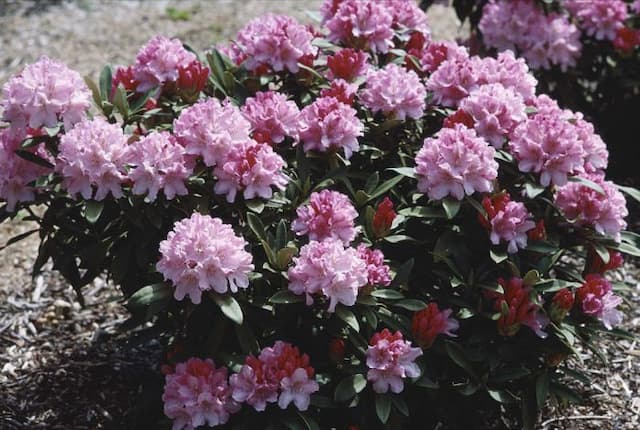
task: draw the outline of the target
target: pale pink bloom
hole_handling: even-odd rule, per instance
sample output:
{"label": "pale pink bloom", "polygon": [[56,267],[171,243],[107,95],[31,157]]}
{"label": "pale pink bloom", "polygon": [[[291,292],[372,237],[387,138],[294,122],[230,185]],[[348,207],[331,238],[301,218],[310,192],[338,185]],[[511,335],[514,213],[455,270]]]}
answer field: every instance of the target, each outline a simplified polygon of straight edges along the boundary
{"label": "pale pink bloom", "polygon": [[[29,184],[52,170],[26,160],[16,154],[15,150],[20,149],[20,145],[23,135],[14,135],[11,129],[0,130],[0,199],[5,200],[7,204],[5,209],[10,212],[14,211],[18,202],[29,202],[34,200],[37,189],[29,185]],[[49,156],[43,146],[39,145],[37,148],[33,148],[26,150],[33,153],[48,161],[53,161],[51,156]]]}
{"label": "pale pink bloom", "polygon": [[232,146],[222,161],[218,162],[213,172],[218,179],[214,187],[215,194],[226,194],[226,198],[229,203],[234,202],[237,192],[242,192],[244,199],[250,199],[258,197],[269,199],[273,196],[272,186],[282,191],[288,182],[288,178],[282,171],[285,166],[285,161],[267,144],[259,143],[252,140]]}
{"label": "pale pink bloom", "polygon": [[347,196],[339,192],[330,190],[311,193],[308,205],[298,207],[296,211],[297,217],[292,223],[292,230],[298,235],[308,235],[310,240],[322,241],[327,238],[340,239],[346,246],[353,240],[357,233],[354,223],[358,213]]}
{"label": "pale pink bloom", "polygon": [[299,134],[305,151],[329,152],[331,150],[343,150],[346,158],[350,158],[353,152],[359,149],[358,137],[363,135],[364,126],[357,116],[356,110],[333,97],[320,97],[301,111],[299,129]]}
{"label": "pale pink bloom", "polygon": [[412,378],[420,376],[420,368],[414,361],[423,354],[421,349],[411,347],[411,342],[404,340],[401,332],[397,331],[394,335],[386,328],[374,335],[370,341],[366,356],[366,363],[369,369],[367,379],[373,383],[373,390],[377,393],[385,393],[390,390],[394,393],[401,393],[404,388],[404,379],[408,377]]}
{"label": "pale pink bloom", "polygon": [[129,146],[128,163],[133,167],[128,176],[133,183],[132,192],[139,195],[147,193],[147,200],[154,201],[159,191],[162,190],[167,199],[171,200],[177,195],[186,195],[188,191],[185,185],[186,180],[193,172],[193,162],[185,157],[185,150],[169,132],[151,132],[150,134],[135,142]]}
{"label": "pale pink bloom", "polygon": [[262,66],[267,65],[276,72],[287,70],[293,73],[297,73],[299,69],[298,63],[306,59],[315,57],[317,50],[311,43],[315,35],[305,26],[301,24],[291,17],[283,15],[266,14],[258,18],[253,19],[238,32],[236,40],[246,57],[244,65],[247,69],[253,71]]}
{"label": "pale pink bloom", "polygon": [[222,103],[217,99],[212,98],[199,102],[183,110],[180,115],[174,122],[174,133],[177,139],[185,148],[187,154],[201,157],[206,165],[212,167],[223,161],[233,146],[248,142],[251,128],[249,121],[245,118],[237,107],[227,102]]}
{"label": "pale pink bloom", "polygon": [[579,20],[581,26],[589,36],[593,36],[598,40],[615,40],[617,29],[623,26],[625,21],[628,17],[627,4],[622,0],[564,0],[563,4],[569,11],[573,15]]}
{"label": "pale pink bloom", "polygon": [[282,391],[278,400],[278,404],[281,409],[286,409],[289,404],[293,402],[297,409],[301,411],[305,411],[308,409],[310,402],[310,395],[319,390],[319,386],[317,382],[309,377],[306,370],[303,368],[297,368],[291,376],[286,376],[281,380],[280,385]]}
{"label": "pale pink bloom", "polygon": [[190,63],[197,60],[196,56],[184,48],[181,41],[177,39],[170,39],[163,36],[157,35],[147,42],[140,50],[137,55],[135,63],[133,67],[135,80],[138,84],[136,88],[137,92],[144,92],[168,82],[175,82],[179,76],[179,69],[183,67],[188,67]]}
{"label": "pale pink bloom", "polygon": [[174,372],[166,376],[163,396],[164,412],[167,417],[173,420],[172,430],[191,430],[204,425],[211,427],[224,424],[228,421],[231,414],[239,411],[239,406],[231,397],[231,389],[228,384],[226,367],[216,368],[214,362],[209,359],[203,361],[197,358],[191,358],[185,362],[177,364]]}
{"label": "pale pink bloom", "polygon": [[595,132],[593,124],[583,119],[582,113],[575,113],[573,120],[579,138],[582,143],[585,156],[584,170],[588,173],[594,173],[606,170],[608,163],[608,151],[606,145],[600,136]]}
{"label": "pale pink bloom", "polygon": [[523,58],[517,58],[512,51],[508,50],[498,54],[497,58],[488,57],[482,58],[476,57],[472,57],[472,64],[475,69],[477,77],[477,83],[481,85],[487,84],[498,83],[502,84],[506,88],[511,88],[517,93],[526,101],[532,99],[535,95],[537,81],[530,72],[527,64]]}
{"label": "pale pink bloom", "polygon": [[193,213],[190,217],[176,222],[165,240],[160,243],[159,248],[161,257],[155,268],[163,275],[165,280],[170,280],[176,288],[174,294],[175,300],[183,300],[187,294],[194,304],[200,304],[202,292],[212,290],[223,295],[226,291],[237,292],[239,288],[246,289],[249,284],[248,273],[253,270],[252,255],[244,250],[247,243],[242,237],[236,236],[231,226],[223,223],[220,219],[197,213]]}
{"label": "pale pink bloom", "polygon": [[256,411],[264,411],[267,404],[277,402],[278,396],[279,380],[267,379],[262,369],[262,364],[255,358],[250,364],[248,359],[247,364],[243,365],[239,373],[232,375],[230,379],[230,383],[233,389],[232,394],[234,400],[238,402],[245,402],[253,407]]}
{"label": "pale pink bloom", "polygon": [[61,119],[67,131],[86,117],[86,112],[91,104],[91,94],[79,73],[70,69],[62,63],[42,57],[35,63],[27,66],[18,74],[9,79],[3,86],[3,96],[0,105],[4,111],[2,119],[10,123],[12,128],[23,130],[29,127],[35,129],[42,127],[55,127]]}
{"label": "pale pink bloom", "polygon": [[450,196],[461,201],[465,195],[470,195],[476,192],[490,192],[493,188],[492,181],[496,180],[498,165],[494,158],[495,150],[482,138],[478,137],[475,131],[460,124],[455,124],[453,128],[442,128],[435,138],[426,138],[423,146],[416,156],[416,173],[418,177],[418,191],[427,193],[430,199],[437,200]]}
{"label": "pale pink bloom", "polygon": [[635,0],[630,6],[630,10],[636,14],[640,14],[640,0]]}
{"label": "pale pink bloom", "polygon": [[568,219],[574,220],[579,225],[585,225],[593,227],[598,233],[611,236],[620,241],[620,233],[627,225],[624,219],[628,214],[625,198],[612,182],[604,180],[603,176],[599,174],[589,174],[584,177],[602,187],[604,194],[578,182],[571,182],[558,189],[555,199],[555,203]]}
{"label": "pale pink bloom", "polygon": [[483,85],[471,92],[469,96],[460,102],[460,109],[468,113],[474,120],[474,127],[479,136],[483,137],[496,148],[501,148],[507,137],[511,135],[516,126],[527,119],[524,102],[521,96],[510,88],[505,88],[501,83]]}
{"label": "pale pink bloom", "polygon": [[368,275],[368,284],[372,286],[387,286],[391,284],[390,267],[384,263],[384,255],[381,250],[367,247],[365,244],[360,244],[357,249],[358,256],[365,262]]}
{"label": "pale pink bloom", "polygon": [[368,74],[366,88],[360,93],[360,102],[374,113],[381,112],[385,115],[394,119],[403,120],[408,118],[419,119],[423,114],[425,106],[426,90],[415,71],[405,69],[391,62],[383,68]]}
{"label": "pale pink bloom", "polygon": [[503,241],[508,243],[507,251],[512,254],[517,252],[520,249],[526,248],[527,244],[527,232],[535,227],[535,223],[531,215],[523,203],[514,201],[509,201],[489,220],[491,228],[490,237],[491,242],[496,245]]}
{"label": "pale pink bloom", "polygon": [[433,99],[435,104],[442,105],[448,107],[457,107],[460,101],[468,96],[470,90],[474,89],[478,84],[478,78],[476,70],[472,63],[472,59],[461,57],[454,57],[454,58],[443,61],[427,80],[426,85],[427,90],[433,93]]}
{"label": "pale pink bloom", "polygon": [[72,195],[80,193],[84,199],[102,200],[110,193],[117,199],[123,196],[121,185],[126,179],[126,167],[128,152],[127,138],[124,134],[119,124],[112,124],[101,118],[97,118],[91,121],[87,120],[76,124],[74,128],[62,135],[59,146],[59,153],[56,165],[56,170],[63,175],[63,184],[67,191]]}
{"label": "pale pink bloom", "polygon": [[287,99],[287,95],[273,91],[258,92],[252,97],[247,98],[244,105],[241,107],[241,111],[251,124],[253,136],[257,141],[267,143],[281,143],[287,136],[291,137],[296,141],[298,137],[298,124],[300,112],[295,102]]}
{"label": "pale pink bloom", "polygon": [[329,300],[328,312],[334,312],[336,305],[340,303],[346,306],[353,306],[356,301],[359,289],[368,283],[368,273],[366,265],[354,248],[345,248],[341,242],[335,239],[326,239],[322,242],[312,241],[301,248],[299,257],[293,257],[294,265],[288,270],[289,284],[288,289],[298,295],[305,294],[307,306],[313,304],[313,295],[321,294]]}
{"label": "pale pink bloom", "polygon": [[417,1],[411,0],[386,0],[386,4],[393,14],[393,27],[397,30],[409,29],[419,31],[425,34],[429,34],[429,27],[427,23],[427,17],[424,11],[418,7]]}
{"label": "pale pink bloom", "polygon": [[562,71],[566,71],[570,67],[575,66],[577,59],[581,56],[582,46],[580,40],[581,34],[577,27],[568,21],[565,16],[551,14],[548,18],[549,21],[546,26],[547,32],[547,49],[546,51],[549,61],[553,64],[559,65]]}

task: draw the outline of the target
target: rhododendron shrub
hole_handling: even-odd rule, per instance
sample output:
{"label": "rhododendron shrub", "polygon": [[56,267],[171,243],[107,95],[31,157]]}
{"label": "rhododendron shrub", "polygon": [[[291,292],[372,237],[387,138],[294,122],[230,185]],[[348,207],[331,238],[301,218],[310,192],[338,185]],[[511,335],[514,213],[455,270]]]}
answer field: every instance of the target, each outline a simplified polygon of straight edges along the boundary
{"label": "rhododendron shrub", "polygon": [[[527,429],[548,396],[566,397],[576,369],[566,360],[582,343],[597,351],[599,334],[625,335],[618,327],[625,308],[611,272],[621,265],[625,254],[640,256],[640,237],[625,230],[627,210],[623,191],[605,177],[609,154],[604,141],[582,114],[567,109],[539,91],[526,63],[508,50],[495,58],[474,56],[456,43],[431,42],[425,16],[411,0],[325,2],[317,28],[275,14],[250,22],[230,44],[198,56],[176,39],[154,37],[130,65],[104,69],[97,83],[88,78],[83,82],[64,66],[43,58],[6,84],[3,94],[3,129],[0,135],[0,196],[3,219],[19,216],[38,223],[41,243],[34,273],[50,260],[82,297],[84,286],[103,274],[121,289],[132,318],[127,327],[146,322],[168,351],[159,367],[164,375],[164,390],[155,397],[164,413],[162,428],[189,429],[200,427],[247,428],[430,428],[442,423],[455,428],[481,428],[498,413],[501,401],[523,409]],[[87,112],[90,93],[95,106]]]}

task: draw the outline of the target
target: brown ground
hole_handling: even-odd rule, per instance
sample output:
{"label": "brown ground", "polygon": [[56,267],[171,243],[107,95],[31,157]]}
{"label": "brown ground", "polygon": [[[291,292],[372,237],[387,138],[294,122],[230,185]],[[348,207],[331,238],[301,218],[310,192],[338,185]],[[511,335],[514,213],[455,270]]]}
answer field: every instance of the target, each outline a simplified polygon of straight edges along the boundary
{"label": "brown ground", "polygon": [[[121,336],[117,330],[127,315],[116,289],[100,279],[85,289],[86,307],[82,308],[75,302],[73,290],[55,273],[46,271],[32,282],[29,273],[37,251],[37,237],[32,237],[0,253],[0,365],[0,429],[40,429],[163,428],[136,413],[153,410],[163,380],[156,368],[161,352],[154,333],[141,329],[134,335]],[[179,37],[200,51],[229,36],[248,20],[267,11],[288,13],[304,19],[304,9],[318,10],[319,0],[173,1],[154,0],[134,1],[93,1],[89,0],[37,2],[0,0],[0,85],[25,65],[45,54],[62,60],[82,74],[95,75],[104,63],[122,64],[131,62],[140,46],[156,33]],[[604,341],[610,365],[604,366],[585,351],[585,371],[593,376],[593,384],[582,388],[586,404],[565,408],[549,405],[540,419],[540,429],[640,429],[640,347],[636,341]],[[632,286],[626,296],[624,328],[640,335],[640,299],[637,268],[630,264],[618,275]],[[456,23],[449,10],[437,9],[429,14],[435,38],[450,38],[459,34]],[[0,247],[9,237],[33,228],[25,222],[0,223]],[[173,14],[167,11],[172,6],[176,9]],[[186,20],[175,19],[181,14]],[[141,387],[148,387],[149,395]]]}

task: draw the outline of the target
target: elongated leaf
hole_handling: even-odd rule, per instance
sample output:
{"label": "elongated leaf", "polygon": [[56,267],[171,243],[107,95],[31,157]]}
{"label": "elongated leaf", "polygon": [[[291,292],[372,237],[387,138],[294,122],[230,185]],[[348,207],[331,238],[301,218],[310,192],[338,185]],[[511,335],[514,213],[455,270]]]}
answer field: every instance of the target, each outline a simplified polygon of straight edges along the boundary
{"label": "elongated leaf", "polygon": [[404,295],[398,291],[390,289],[379,289],[371,292],[371,295],[375,297],[385,299],[392,300],[396,300],[403,299]]}
{"label": "elongated leaf", "polygon": [[449,341],[448,340],[445,344],[446,351],[449,356],[455,363],[466,371],[472,376],[477,377],[476,371],[475,370],[469,361],[463,349],[459,344]]}
{"label": "elongated leaf", "polygon": [[399,211],[398,214],[408,217],[421,218],[446,218],[446,214],[441,208],[437,208],[426,206],[416,206],[414,207],[406,208]]}
{"label": "elongated leaf", "polygon": [[248,212],[247,215],[247,221],[249,226],[255,235],[260,239],[265,241],[267,240],[266,231],[265,227],[260,218],[254,213]]}
{"label": "elongated leaf", "polygon": [[22,233],[10,238],[1,248],[0,246],[0,251],[3,250],[11,245],[16,243],[26,238],[39,231],[39,229],[35,229]]}
{"label": "elongated leaf", "polygon": [[300,303],[304,300],[302,295],[297,295],[292,292],[288,290],[282,290],[275,293],[268,301],[275,304],[283,304]]}
{"label": "elongated leaf", "polygon": [[85,217],[89,223],[93,224],[97,222],[103,212],[104,204],[102,201],[88,200],[85,207],[84,214]]}
{"label": "elongated leaf", "polygon": [[384,182],[379,186],[375,189],[369,197],[369,201],[381,196],[388,192],[396,186],[404,179],[404,175],[399,175],[395,177]]}
{"label": "elongated leaf", "polygon": [[424,309],[427,305],[423,301],[414,299],[404,299],[393,303],[393,305],[411,311],[419,311]]}
{"label": "elongated leaf", "polygon": [[55,166],[48,161],[41,157],[36,154],[25,150],[19,149],[15,151],[16,155],[26,160],[38,165],[46,168],[53,169]]}
{"label": "elongated leaf", "polygon": [[383,394],[376,395],[375,403],[376,413],[379,419],[383,424],[387,423],[390,415],[391,409],[391,401],[390,396]]}
{"label": "elongated leaf", "polygon": [[357,332],[361,331],[358,321],[356,317],[352,311],[341,306],[336,309],[336,316],[346,323],[350,327]]}
{"label": "elongated leaf", "polygon": [[444,209],[448,219],[452,219],[453,218],[457,215],[459,211],[461,206],[461,202],[458,200],[450,198],[449,198],[442,200],[442,205]]}
{"label": "elongated leaf", "polygon": [[569,181],[579,183],[598,192],[600,194],[605,195],[604,189],[598,184],[590,180],[583,177],[578,176],[574,176],[569,178]]}
{"label": "elongated leaf", "polygon": [[105,101],[109,101],[110,97],[112,82],[112,69],[110,65],[106,65],[102,70],[99,80],[101,99]]}
{"label": "elongated leaf", "polygon": [[361,392],[367,386],[367,381],[363,374],[356,374],[347,377],[340,382],[337,386],[334,395],[335,400],[339,402],[344,402],[353,398],[356,394]]}
{"label": "elongated leaf", "polygon": [[88,76],[84,76],[84,80],[86,84],[91,91],[93,100],[94,102],[97,107],[101,108],[102,101],[101,98],[100,91],[96,83]]}
{"label": "elongated leaf", "polygon": [[212,296],[215,303],[218,305],[225,316],[237,324],[243,324],[243,313],[241,308],[237,301],[232,297],[228,295],[213,294]]}
{"label": "elongated leaf", "polygon": [[415,169],[411,167],[401,167],[397,168],[392,168],[386,169],[398,173],[403,176],[415,179],[416,177]]}
{"label": "elongated leaf", "polygon": [[536,396],[537,404],[538,408],[542,408],[546,401],[548,395],[549,389],[549,374],[546,368],[536,379]]}
{"label": "elongated leaf", "polygon": [[173,288],[169,285],[163,282],[145,286],[134,293],[127,301],[128,307],[137,308],[147,306],[160,301],[170,300],[173,294]]}
{"label": "elongated leaf", "polygon": [[640,202],[640,190],[636,189],[636,188],[618,185],[616,184],[619,190],[631,197],[638,202]]}

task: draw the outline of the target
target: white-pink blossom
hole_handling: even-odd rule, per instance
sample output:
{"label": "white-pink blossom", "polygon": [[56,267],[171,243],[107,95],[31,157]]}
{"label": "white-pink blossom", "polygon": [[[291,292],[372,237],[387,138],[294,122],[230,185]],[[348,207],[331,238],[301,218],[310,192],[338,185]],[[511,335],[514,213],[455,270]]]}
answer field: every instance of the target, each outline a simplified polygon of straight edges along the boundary
{"label": "white-pink blossom", "polygon": [[346,246],[354,239],[357,233],[354,221],[357,217],[358,213],[347,196],[339,192],[330,190],[323,190],[319,192],[314,192],[310,195],[308,204],[298,207],[296,212],[297,216],[292,223],[292,230],[298,235],[308,235],[311,240],[321,241],[328,238],[340,239]]}
{"label": "white-pink blossom", "polygon": [[373,383],[373,390],[377,393],[385,393],[389,391],[396,393],[402,392],[404,388],[404,378],[420,376],[420,368],[414,361],[423,354],[422,349],[411,347],[411,342],[404,340],[401,332],[392,333],[386,328],[379,332],[374,334],[370,341],[366,356],[366,363],[368,367],[367,379]]}

